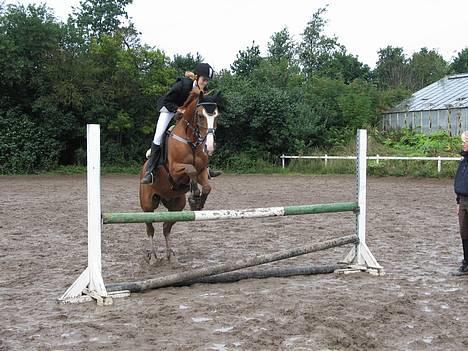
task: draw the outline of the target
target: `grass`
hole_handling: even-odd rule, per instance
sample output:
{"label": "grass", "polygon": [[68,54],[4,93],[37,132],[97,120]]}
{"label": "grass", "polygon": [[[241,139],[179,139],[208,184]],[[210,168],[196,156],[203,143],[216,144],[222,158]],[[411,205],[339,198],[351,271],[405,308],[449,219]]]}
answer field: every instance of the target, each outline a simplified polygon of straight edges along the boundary
{"label": "grass", "polygon": [[[326,166],[324,160],[298,159],[294,159],[286,162],[286,166],[284,170],[278,162],[277,164],[259,159],[261,160],[250,160],[246,163],[229,164],[221,168],[225,174],[282,174],[289,175],[312,174],[355,174],[355,162],[352,160],[328,160]],[[378,164],[376,161],[368,161],[368,175],[373,176],[402,176],[443,178],[444,177],[454,177],[459,162],[451,161],[443,161],[441,174],[437,173],[437,161],[381,160]],[[60,166],[55,169],[39,174],[48,175],[63,175],[86,174],[86,166]],[[101,168],[102,174],[138,174],[140,170],[140,166],[117,166],[103,165]]]}
{"label": "grass", "polygon": [[[45,175],[65,175],[86,174],[86,166],[82,165],[78,166],[74,165],[67,166],[60,166],[54,169],[44,172],[39,173]],[[101,165],[101,174],[139,174],[140,170],[140,166],[131,165],[125,166]]]}

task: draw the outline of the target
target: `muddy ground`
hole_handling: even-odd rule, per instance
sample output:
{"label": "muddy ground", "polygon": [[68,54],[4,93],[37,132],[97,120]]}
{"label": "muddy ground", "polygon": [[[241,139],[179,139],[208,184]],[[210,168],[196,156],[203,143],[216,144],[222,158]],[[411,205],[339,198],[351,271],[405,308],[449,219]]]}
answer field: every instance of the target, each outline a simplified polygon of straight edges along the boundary
{"label": "muddy ground", "polygon": [[[333,274],[245,281],[229,284],[201,285],[155,290],[115,300],[113,306],[100,307],[93,303],[61,305],[55,301],[87,266],[86,201],[86,176],[32,176],[28,177],[0,177],[0,350],[468,350],[468,278],[453,277],[450,273],[456,270],[462,257],[451,179],[369,178],[368,183],[368,245],[386,272],[385,276],[377,277],[366,274],[339,276]],[[106,283],[141,279],[294,247],[352,233],[355,225],[352,213],[217,222],[177,223],[173,230],[173,245],[180,263],[149,266],[143,258],[148,245],[144,224],[110,225],[105,227],[103,235],[103,276]],[[250,176],[224,175],[212,181],[213,189],[205,209],[217,209],[280,206],[300,204],[354,201],[354,176]],[[103,176],[102,212],[139,211],[137,176]],[[331,264],[343,258],[350,247],[342,247],[285,261],[280,265]],[[158,240],[161,256],[164,241],[158,225]]]}

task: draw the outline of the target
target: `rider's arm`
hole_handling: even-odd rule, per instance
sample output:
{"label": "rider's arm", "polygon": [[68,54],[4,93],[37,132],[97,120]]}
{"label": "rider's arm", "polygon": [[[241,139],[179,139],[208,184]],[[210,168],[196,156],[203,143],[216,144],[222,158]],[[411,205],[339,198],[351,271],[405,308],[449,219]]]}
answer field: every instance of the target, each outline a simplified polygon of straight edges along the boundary
{"label": "rider's arm", "polygon": [[172,86],[170,90],[166,95],[164,100],[165,100],[164,106],[171,112],[176,112],[178,107],[177,103],[176,102],[181,93],[182,95],[183,85],[182,81],[178,81]]}

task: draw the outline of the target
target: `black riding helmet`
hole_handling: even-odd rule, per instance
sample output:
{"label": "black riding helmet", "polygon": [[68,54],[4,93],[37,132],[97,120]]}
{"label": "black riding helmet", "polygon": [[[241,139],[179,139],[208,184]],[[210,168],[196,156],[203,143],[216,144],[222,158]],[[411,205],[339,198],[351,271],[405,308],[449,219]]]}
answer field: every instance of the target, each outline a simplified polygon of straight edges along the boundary
{"label": "black riding helmet", "polygon": [[195,68],[194,73],[198,76],[202,76],[207,78],[212,79],[214,75],[214,71],[212,67],[207,63],[198,63]]}

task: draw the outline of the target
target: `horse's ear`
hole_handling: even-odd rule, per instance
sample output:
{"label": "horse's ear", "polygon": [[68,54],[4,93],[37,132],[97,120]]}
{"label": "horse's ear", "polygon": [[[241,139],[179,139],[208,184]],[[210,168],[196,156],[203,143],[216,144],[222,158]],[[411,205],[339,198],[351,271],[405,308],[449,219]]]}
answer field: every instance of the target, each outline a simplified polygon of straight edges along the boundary
{"label": "horse's ear", "polygon": [[224,96],[221,91],[217,91],[213,97],[214,100],[218,106],[218,108],[221,112],[225,111],[227,106],[227,102]]}

